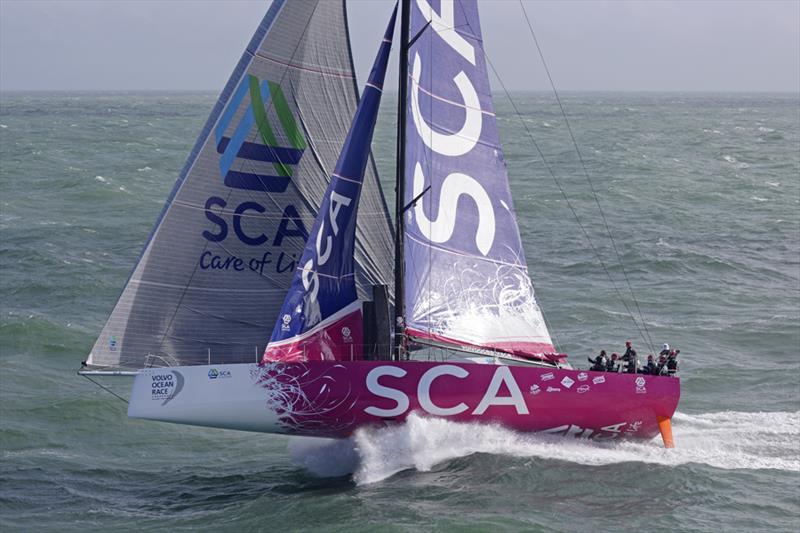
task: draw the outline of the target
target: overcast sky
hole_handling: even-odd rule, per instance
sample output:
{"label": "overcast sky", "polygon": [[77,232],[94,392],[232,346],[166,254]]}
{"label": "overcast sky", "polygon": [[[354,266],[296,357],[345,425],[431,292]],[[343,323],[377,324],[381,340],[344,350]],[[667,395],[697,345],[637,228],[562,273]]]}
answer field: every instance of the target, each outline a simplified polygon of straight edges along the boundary
{"label": "overcast sky", "polygon": [[[770,1],[614,1],[524,1],[559,90],[780,91],[800,92],[800,0]],[[270,3],[263,1],[49,1],[0,0],[0,90],[220,90]],[[509,88],[541,90],[549,88],[517,0],[482,0],[479,5],[488,55]],[[382,0],[350,0],[349,9],[351,36],[359,81],[363,83],[394,3]]]}

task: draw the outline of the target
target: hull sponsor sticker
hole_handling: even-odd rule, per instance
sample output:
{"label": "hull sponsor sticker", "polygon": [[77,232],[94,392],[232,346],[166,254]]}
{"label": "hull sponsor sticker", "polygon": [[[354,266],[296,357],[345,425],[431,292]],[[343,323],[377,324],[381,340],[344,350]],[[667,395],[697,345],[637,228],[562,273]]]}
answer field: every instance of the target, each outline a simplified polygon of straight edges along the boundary
{"label": "hull sponsor sticker", "polygon": [[171,371],[151,375],[151,400],[162,401],[162,406],[166,404],[177,396],[181,391],[184,385],[184,378],[179,371]]}
{"label": "hull sponsor sticker", "polygon": [[606,380],[604,376],[600,376],[593,378],[592,381],[593,384],[600,384],[605,382]]}
{"label": "hull sponsor sticker", "polygon": [[547,372],[549,373],[542,374],[540,377],[541,381],[547,381],[551,380],[555,378],[554,374],[551,372]]}
{"label": "hull sponsor sticker", "polygon": [[565,387],[566,389],[570,389],[575,382],[575,381],[570,378],[569,376],[565,376],[561,381],[561,385]]}
{"label": "hull sponsor sticker", "polygon": [[212,380],[217,379],[222,379],[231,378],[231,372],[227,370],[218,370],[215,368],[211,368],[208,372],[208,378]]}
{"label": "hull sponsor sticker", "polygon": [[586,381],[588,378],[588,374],[585,372],[580,372],[577,376],[578,381]]}
{"label": "hull sponsor sticker", "polygon": [[589,391],[590,390],[590,386],[588,385],[580,385],[576,390],[578,394],[583,394]]}

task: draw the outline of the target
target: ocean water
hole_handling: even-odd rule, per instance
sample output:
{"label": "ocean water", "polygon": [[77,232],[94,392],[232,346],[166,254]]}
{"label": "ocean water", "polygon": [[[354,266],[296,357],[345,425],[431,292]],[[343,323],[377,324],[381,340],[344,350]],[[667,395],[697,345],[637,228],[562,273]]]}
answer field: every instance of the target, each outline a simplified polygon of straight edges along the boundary
{"label": "ocean water", "polygon": [[[7,93],[0,100],[0,530],[117,530],[152,529],[400,531],[426,529],[467,531],[724,530],[796,531],[800,523],[800,97],[789,94],[564,94],[563,100],[593,184],[587,183],[554,97],[545,93],[512,94],[522,116],[517,116],[503,94],[496,103],[522,236],[540,302],[559,347],[580,367],[600,348],[619,349],[629,337],[645,352],[643,339],[575,221],[564,196],[574,208],[629,307],[634,307],[591,191],[596,190],[653,343],[668,342],[682,349],[682,399],[673,425],[678,448],[665,451],[657,441],[598,444],[418,418],[401,427],[363,431],[346,441],[300,439],[128,420],[124,403],[74,374],[106,319],[216,95],[204,93]],[[393,178],[393,100],[387,95],[373,150],[384,179]],[[527,135],[527,126],[559,183],[555,183]]]}

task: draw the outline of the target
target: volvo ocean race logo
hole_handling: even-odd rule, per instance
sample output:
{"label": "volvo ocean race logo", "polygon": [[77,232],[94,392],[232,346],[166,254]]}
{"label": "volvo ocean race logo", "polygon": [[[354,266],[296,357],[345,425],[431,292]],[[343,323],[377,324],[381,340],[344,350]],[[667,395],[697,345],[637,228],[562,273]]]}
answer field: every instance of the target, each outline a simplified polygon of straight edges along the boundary
{"label": "volvo ocean race logo", "polygon": [[170,371],[165,371],[151,375],[151,400],[162,400],[162,406],[165,405],[180,393],[184,385],[184,378],[180,372],[174,370]]}
{"label": "volvo ocean race logo", "polygon": [[[225,186],[234,189],[249,191],[245,200],[231,205],[231,194],[223,193],[206,198],[204,209],[205,216],[214,226],[202,231],[202,235],[209,243],[221,243],[229,238],[234,238],[247,247],[258,247],[258,255],[251,257],[220,253],[205,248],[198,260],[201,270],[245,272],[251,270],[263,275],[269,273],[293,273],[296,267],[296,258],[280,249],[286,238],[300,238],[304,244],[308,237],[308,232],[296,207],[291,204],[282,205],[277,195],[286,191],[307,147],[306,140],[289,106],[281,85],[246,74],[240,82],[222,113],[214,131],[214,138],[221,179]],[[269,202],[263,202],[264,195],[252,192],[272,194]]]}

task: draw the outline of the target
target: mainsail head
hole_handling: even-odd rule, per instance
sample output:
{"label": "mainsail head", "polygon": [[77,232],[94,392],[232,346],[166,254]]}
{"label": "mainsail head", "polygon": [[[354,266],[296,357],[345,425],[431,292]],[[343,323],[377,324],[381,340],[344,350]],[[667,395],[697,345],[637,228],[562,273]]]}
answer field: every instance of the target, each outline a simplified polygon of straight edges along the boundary
{"label": "mainsail head", "polygon": [[405,195],[406,202],[423,195],[404,215],[405,331],[412,337],[448,343],[496,349],[524,355],[538,355],[555,352],[541,312],[535,300],[518,229],[491,96],[476,0],[441,0],[436,11],[428,0],[411,1],[410,34],[416,38],[408,52],[409,71],[406,138]]}
{"label": "mainsail head", "polygon": [[360,359],[363,349],[363,323],[361,303],[358,299],[354,277],[354,254],[355,230],[358,206],[374,128],[378,113],[396,16],[395,7],[340,155],[288,293],[273,330],[271,338],[264,354],[264,361],[291,361]]}
{"label": "mainsail head", "polygon": [[[274,0],[224,89],[198,139],[126,285],[86,363],[95,366],[130,367],[198,364],[208,362],[253,362],[259,360],[293,277],[358,103],[344,1],[310,0],[299,2]],[[355,243],[355,285],[361,299],[371,299],[373,285],[390,285],[392,249],[391,223],[374,166],[368,162],[364,177]]]}

